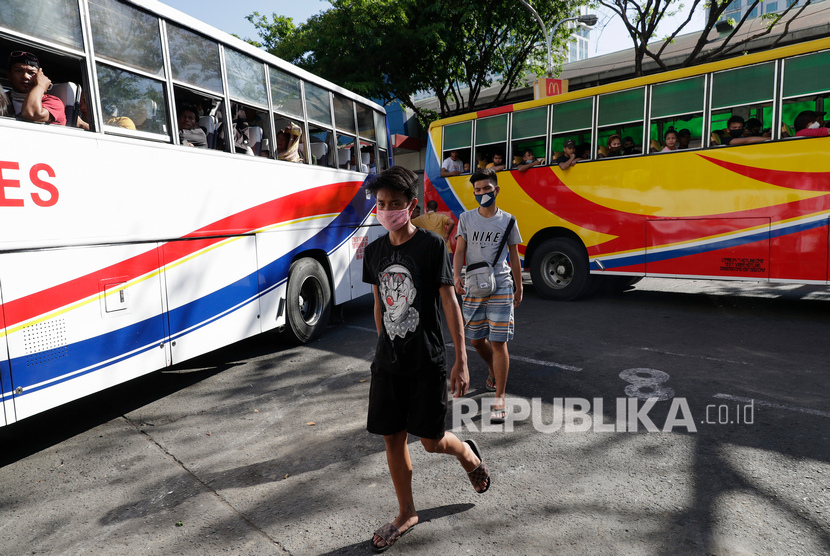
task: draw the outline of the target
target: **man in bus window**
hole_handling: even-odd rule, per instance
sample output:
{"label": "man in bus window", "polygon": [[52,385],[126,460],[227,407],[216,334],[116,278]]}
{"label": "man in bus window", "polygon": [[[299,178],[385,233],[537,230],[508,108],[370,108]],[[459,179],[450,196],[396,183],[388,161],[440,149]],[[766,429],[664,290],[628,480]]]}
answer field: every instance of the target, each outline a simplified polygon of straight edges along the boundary
{"label": "man in bus window", "polygon": [[52,84],[51,80],[45,75],[36,56],[29,52],[15,51],[10,54],[8,61],[8,77],[12,86],[10,94],[10,99],[14,113],[21,120],[45,124],[66,125],[65,107],[62,101],[54,96],[47,94]]}
{"label": "man in bus window", "polygon": [[677,131],[678,149],[688,149],[691,141],[691,132],[685,128]]}
{"label": "man in bus window", "polygon": [[178,120],[180,140],[182,145],[200,148],[207,148],[207,139],[205,131],[198,125],[198,110],[195,105],[185,104],[178,111]]}
{"label": "man in bus window", "polygon": [[563,147],[563,154],[554,160],[552,164],[557,164],[561,170],[566,170],[576,164],[579,160],[576,155],[576,145],[574,140],[566,140]]}
{"label": "man in bus window", "polygon": [[767,132],[766,136],[752,136],[746,137],[744,136],[745,128],[744,119],[740,116],[734,115],[727,120],[728,136],[723,138],[723,145],[743,145],[764,142],[768,140],[769,132]]}
{"label": "man in bus window", "polygon": [[458,151],[452,150],[450,152],[450,156],[443,161],[440,176],[444,178],[461,174],[464,168],[463,163],[458,157]]}

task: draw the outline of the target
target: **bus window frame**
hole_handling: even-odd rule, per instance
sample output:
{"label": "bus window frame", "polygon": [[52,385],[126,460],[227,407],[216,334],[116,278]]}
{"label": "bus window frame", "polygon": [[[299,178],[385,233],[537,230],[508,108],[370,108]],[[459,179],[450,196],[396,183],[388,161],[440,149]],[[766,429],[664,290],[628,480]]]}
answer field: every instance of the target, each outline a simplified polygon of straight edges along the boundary
{"label": "bus window frame", "polygon": [[[505,168],[507,168],[507,152],[509,149],[509,142],[511,127],[511,122],[510,115],[506,113],[504,114],[499,114],[476,119],[472,132],[474,141],[472,147],[470,166],[472,173],[478,168],[478,162],[479,148],[491,147],[494,145],[505,145],[501,152],[504,157]],[[478,143],[478,130],[479,122],[489,120],[493,120],[497,118],[504,118],[504,140],[487,143]],[[473,167],[473,158],[476,162],[476,168]],[[491,151],[491,155],[496,153]]]}
{"label": "bus window frame", "polygon": [[[591,160],[617,159],[638,156],[648,152],[651,143],[648,137],[650,119],[648,118],[650,109],[650,93],[651,85],[644,85],[595,95],[592,139],[596,149],[596,153]],[[613,121],[600,127],[599,114],[602,98],[631,91],[642,89],[643,94],[642,109],[642,118],[638,120]],[[618,129],[625,126],[638,123],[643,127],[640,138],[641,142],[640,148],[641,152],[637,154],[621,154],[615,157],[601,156],[600,134],[614,127],[615,132],[608,137],[619,135],[622,143],[624,137],[632,135],[621,133]],[[635,141],[636,147],[636,138],[632,137]]]}

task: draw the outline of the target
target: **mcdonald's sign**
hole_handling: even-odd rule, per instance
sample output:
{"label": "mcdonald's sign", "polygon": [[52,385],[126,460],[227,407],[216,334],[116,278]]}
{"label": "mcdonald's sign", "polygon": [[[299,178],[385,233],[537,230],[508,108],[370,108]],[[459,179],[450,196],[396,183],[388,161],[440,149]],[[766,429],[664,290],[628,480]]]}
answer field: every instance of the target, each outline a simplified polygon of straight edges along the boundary
{"label": "mcdonald's sign", "polygon": [[568,80],[547,78],[539,78],[534,83],[534,99],[536,100],[554,96],[568,92]]}

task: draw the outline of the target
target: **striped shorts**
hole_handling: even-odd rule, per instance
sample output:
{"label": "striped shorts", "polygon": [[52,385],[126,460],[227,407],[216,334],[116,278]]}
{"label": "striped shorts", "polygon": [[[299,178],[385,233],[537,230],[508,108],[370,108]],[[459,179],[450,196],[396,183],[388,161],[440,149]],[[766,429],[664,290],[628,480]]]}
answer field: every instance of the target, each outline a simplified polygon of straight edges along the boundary
{"label": "striped shorts", "polygon": [[487,339],[498,342],[505,342],[513,338],[514,326],[513,292],[512,284],[504,288],[500,288],[492,295],[484,298],[468,296],[463,299],[462,310],[465,326],[465,336],[469,339]]}

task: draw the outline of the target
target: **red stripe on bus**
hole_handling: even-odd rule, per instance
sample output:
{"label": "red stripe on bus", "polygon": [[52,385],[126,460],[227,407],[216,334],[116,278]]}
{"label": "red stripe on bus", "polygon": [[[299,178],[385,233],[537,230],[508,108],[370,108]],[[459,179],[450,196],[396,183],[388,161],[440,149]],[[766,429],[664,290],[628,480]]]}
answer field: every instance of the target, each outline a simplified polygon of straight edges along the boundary
{"label": "red stripe on bus", "polygon": [[483,110],[476,112],[477,117],[480,118],[508,113],[513,112],[513,104],[504,106]]}
{"label": "red stripe on bus", "polygon": [[[5,328],[86,298],[99,292],[100,281],[114,277],[129,280],[156,270],[211,245],[223,241],[225,237],[180,241],[165,243],[168,260],[163,261],[161,250],[157,248],[114,264],[94,272],[0,305],[0,310],[6,317]],[[278,198],[219,220],[186,235],[182,239],[203,237],[208,235],[245,233],[276,224],[319,214],[339,213],[347,207],[361,185],[358,181],[345,184],[332,184]]]}
{"label": "red stripe on bus", "polygon": [[757,168],[719,160],[705,155],[699,154],[701,158],[737,174],[769,184],[787,188],[808,191],[823,191],[830,192],[830,173],[826,172],[786,171]]}

